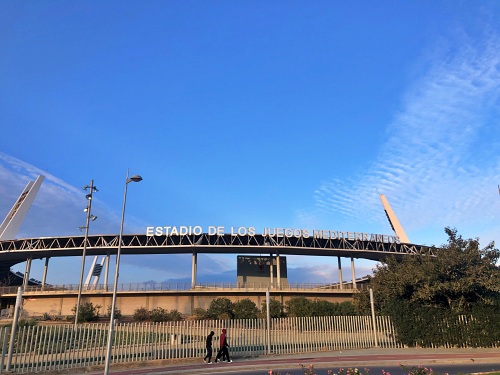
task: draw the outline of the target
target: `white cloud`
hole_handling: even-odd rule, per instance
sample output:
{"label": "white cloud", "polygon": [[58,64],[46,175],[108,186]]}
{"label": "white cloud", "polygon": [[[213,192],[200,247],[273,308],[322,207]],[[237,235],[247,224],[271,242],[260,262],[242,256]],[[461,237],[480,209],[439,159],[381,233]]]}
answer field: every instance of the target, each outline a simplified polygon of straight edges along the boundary
{"label": "white cloud", "polygon": [[[17,238],[69,236],[79,236],[84,234],[77,229],[86,222],[83,210],[86,206],[85,191],[70,185],[46,172],[10,156],[0,152],[0,175],[1,185],[0,218],[4,218],[28,182],[35,179],[38,175],[44,175],[45,179],[20,229]],[[191,278],[191,256],[187,254],[165,254],[161,255],[124,255],[121,259],[120,283],[139,282],[150,280],[160,282],[166,279],[172,280]],[[198,258],[198,275],[212,282],[216,280],[217,276],[224,274],[226,278],[234,272],[231,282],[236,282],[235,270],[236,256],[220,254],[200,254]],[[78,256],[70,258],[52,258],[49,263],[48,282],[54,284],[77,284],[82,260]],[[99,200],[98,193],[94,195],[92,210],[99,218],[91,223],[90,234],[117,234],[121,215]],[[140,219],[128,216],[126,232],[140,233],[146,225]],[[37,279],[42,279],[44,261],[36,260],[32,263],[31,276]],[[16,271],[24,272],[24,264],[18,264],[12,268]],[[85,274],[90,268],[93,258],[87,257]],[[114,274],[114,257],[111,257],[110,275]]]}
{"label": "white cloud", "polygon": [[[420,77],[405,95],[401,109],[387,129],[387,138],[374,162],[367,172],[350,180],[334,179],[319,186],[314,195],[317,208],[331,214],[339,213],[353,223],[363,221],[386,222],[378,195],[385,194],[413,242],[429,243],[436,242],[436,238],[422,238],[417,234],[424,235],[426,230],[439,228],[442,235],[444,226],[456,227],[459,231],[485,222],[485,231],[475,235],[490,234],[491,218],[499,218],[500,202],[495,193],[497,184],[500,180],[500,155],[498,151],[500,132],[497,119],[500,90],[500,64],[499,37],[491,37],[483,43],[462,45],[458,51],[435,55],[427,72]],[[485,238],[486,243],[493,238]]]}

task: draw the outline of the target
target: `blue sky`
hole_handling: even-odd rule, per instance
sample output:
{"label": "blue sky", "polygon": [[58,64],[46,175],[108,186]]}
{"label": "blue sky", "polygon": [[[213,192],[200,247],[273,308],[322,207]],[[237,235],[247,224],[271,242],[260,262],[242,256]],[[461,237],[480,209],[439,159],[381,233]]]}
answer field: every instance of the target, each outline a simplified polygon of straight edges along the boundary
{"label": "blue sky", "polygon": [[[500,4],[496,1],[336,1],[44,1],[36,2],[3,1],[0,5],[0,118],[2,141],[0,148],[0,217],[4,217],[28,180],[42,173],[46,179],[17,237],[81,235],[77,227],[85,223],[83,186],[94,180],[98,189],[92,211],[99,219],[91,223],[90,234],[118,233],[126,169],[143,176],[143,182],[129,186],[125,233],[145,233],[145,226],[175,225],[280,227],[339,230],[391,234],[377,194],[385,194],[412,242],[429,245],[446,243],[445,226],[455,227],[465,237],[479,237],[483,245],[500,239],[500,198],[497,187],[500,182]],[[123,257],[120,282],[162,281],[190,278],[190,257],[178,255]],[[337,259],[288,257],[290,282],[319,282],[337,280]],[[199,266],[199,281],[235,281],[235,256],[202,255]],[[51,259],[48,283],[77,283],[81,259]],[[368,274],[374,263],[357,261],[357,276]],[[41,278],[41,261],[34,263],[32,277]]]}

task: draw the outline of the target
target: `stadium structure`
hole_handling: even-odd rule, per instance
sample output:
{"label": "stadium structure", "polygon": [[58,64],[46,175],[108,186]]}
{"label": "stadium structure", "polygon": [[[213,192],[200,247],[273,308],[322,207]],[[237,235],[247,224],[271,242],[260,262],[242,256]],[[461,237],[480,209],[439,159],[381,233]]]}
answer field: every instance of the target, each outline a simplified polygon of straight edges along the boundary
{"label": "stadium structure", "polygon": [[[84,236],[47,237],[37,238],[16,238],[17,233],[44,179],[40,175],[36,180],[29,182],[0,226],[0,300],[3,316],[10,316],[18,292],[21,287],[24,300],[23,310],[26,315],[40,315],[47,314],[57,316],[71,315],[79,299],[101,306],[103,313],[111,306],[113,285],[108,282],[110,259],[120,248],[121,254],[140,256],[151,254],[190,254],[192,274],[190,283],[153,283],[117,285],[117,299],[116,306],[124,316],[133,314],[135,310],[142,307],[150,310],[159,307],[189,315],[197,308],[207,308],[214,298],[226,297],[234,301],[248,298],[260,306],[268,293],[283,304],[289,299],[296,296],[339,302],[350,300],[363,286],[367,278],[356,279],[354,259],[381,261],[388,257],[400,259],[407,256],[424,255],[433,256],[432,248],[411,243],[384,195],[380,195],[382,204],[394,234],[386,235],[326,230],[311,230],[287,228],[265,228],[260,234],[252,227],[225,228],[219,227],[148,227],[145,234],[105,235],[88,235],[88,229]],[[286,255],[337,257],[338,281],[319,284],[292,284],[288,282]],[[201,284],[197,282],[198,253],[217,254],[237,254],[237,278],[234,283]],[[82,262],[82,272],[78,283],[62,285],[47,284],[49,262],[52,257],[79,257]],[[32,259],[46,259],[41,280],[30,277]],[[349,259],[351,271],[350,280],[344,280],[341,259]],[[87,256],[93,260],[83,283],[83,268]],[[12,272],[12,266],[25,262],[25,272]],[[91,219],[96,218],[90,214],[91,198],[89,200],[86,230]],[[90,187],[90,197],[95,188],[92,181]]]}

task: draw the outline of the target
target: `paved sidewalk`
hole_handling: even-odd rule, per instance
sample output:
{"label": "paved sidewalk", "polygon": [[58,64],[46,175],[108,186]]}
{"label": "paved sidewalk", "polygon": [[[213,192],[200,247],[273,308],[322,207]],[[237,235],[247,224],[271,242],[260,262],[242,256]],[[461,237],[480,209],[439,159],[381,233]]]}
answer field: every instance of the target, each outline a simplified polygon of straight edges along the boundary
{"label": "paved sidewalk", "polygon": [[[500,349],[489,348],[469,349],[412,349],[372,349],[333,351],[284,355],[267,355],[254,358],[245,358],[233,356],[233,364],[223,363],[208,365],[204,363],[202,359],[177,361],[162,361],[142,363],[129,363],[127,368],[122,365],[112,365],[109,372],[113,375],[161,375],[194,374],[220,374],[226,371],[259,369],[268,369],[273,367],[302,364],[306,365],[313,364],[317,366],[323,365],[335,367],[350,365],[354,362],[360,367],[366,366],[403,364],[412,365],[416,363],[449,364],[466,363],[500,363]],[[100,367],[89,369],[72,369],[67,373],[76,374],[98,375],[104,373]],[[263,370],[263,374],[267,373]]]}

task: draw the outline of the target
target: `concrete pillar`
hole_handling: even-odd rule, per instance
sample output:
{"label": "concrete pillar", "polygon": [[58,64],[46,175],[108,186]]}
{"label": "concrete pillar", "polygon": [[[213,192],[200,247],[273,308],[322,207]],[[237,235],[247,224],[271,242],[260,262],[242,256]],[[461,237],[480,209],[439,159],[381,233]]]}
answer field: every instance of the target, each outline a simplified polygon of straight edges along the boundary
{"label": "concrete pillar", "polygon": [[353,289],[357,289],[356,284],[355,270],[354,263],[354,258],[351,257],[351,263],[352,279],[352,285]]}
{"label": "concrete pillar", "polygon": [[107,291],[108,278],[109,274],[110,255],[108,252],[105,259],[105,271],[103,283],[104,285],[104,289]]}
{"label": "concrete pillar", "polygon": [[23,290],[25,290],[28,285],[29,278],[32,259],[30,258],[28,258],[26,262],[26,266],[24,274],[23,283]]}
{"label": "concrete pillar", "polygon": [[196,281],[197,265],[197,253],[195,252],[193,252],[192,257],[192,275],[191,288],[193,288],[194,289],[196,285]]}
{"label": "concrete pillar", "polygon": [[92,278],[92,274],[95,266],[97,262],[98,257],[96,256],[95,256],[89,271],[86,279],[84,285],[86,289],[89,287]]}
{"label": "concrete pillar", "polygon": [[272,252],[270,255],[270,284],[271,288],[274,288],[274,281],[273,258],[274,260]]}
{"label": "concrete pillar", "polygon": [[343,285],[342,272],[341,258],[339,255],[338,260],[338,269],[339,279],[340,289],[343,289]]}
{"label": "concrete pillar", "polygon": [[46,282],[47,273],[48,269],[48,265],[50,257],[46,257],[45,259],[45,263],[43,272],[42,281],[42,290],[43,292]]}
{"label": "concrete pillar", "polygon": [[281,282],[280,261],[280,257],[279,253],[276,254],[277,272],[277,288],[280,289],[281,289]]}

